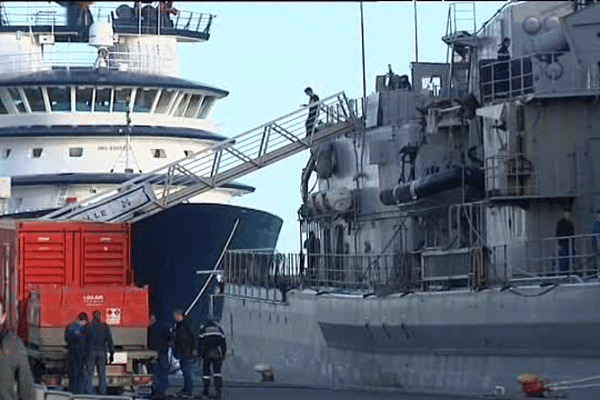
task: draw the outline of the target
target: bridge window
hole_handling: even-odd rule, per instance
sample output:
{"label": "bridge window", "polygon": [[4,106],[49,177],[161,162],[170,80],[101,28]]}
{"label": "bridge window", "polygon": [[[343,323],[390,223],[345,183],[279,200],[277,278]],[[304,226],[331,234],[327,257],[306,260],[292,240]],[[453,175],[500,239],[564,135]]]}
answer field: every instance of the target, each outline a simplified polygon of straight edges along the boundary
{"label": "bridge window", "polygon": [[188,104],[190,97],[189,93],[185,93],[179,102],[179,103],[175,112],[173,115],[175,117],[180,117],[182,116],[184,111]]}
{"label": "bridge window", "polygon": [[191,150],[184,150],[184,154],[186,157],[190,157],[194,155],[194,152]]}
{"label": "bridge window", "polygon": [[166,158],[166,153],[164,149],[152,149],[151,151],[154,158]]}
{"label": "bridge window", "polygon": [[24,88],[24,92],[32,112],[45,112],[45,106],[41,89],[39,88]]}
{"label": "bridge window", "polygon": [[169,107],[169,105],[174,94],[174,90],[170,90],[164,89],[162,91],[155,110],[155,113],[159,114],[163,114],[167,112]]}
{"label": "bridge window", "polygon": [[198,113],[197,118],[205,118],[209,111],[215,100],[216,99],[212,96],[205,96],[203,100],[201,105],[199,115]]}
{"label": "bridge window", "polygon": [[26,111],[24,103],[20,93],[18,89],[14,88],[8,88],[8,91],[11,97],[15,104],[16,110],[20,113],[25,113]]}
{"label": "bridge window", "polygon": [[435,96],[439,96],[441,91],[441,76],[429,76],[422,78],[422,88],[427,94]]}
{"label": "bridge window", "polygon": [[129,108],[129,104],[131,97],[131,89],[127,88],[128,89],[117,89],[115,92],[113,108],[113,111],[118,112],[127,112]]}
{"label": "bridge window", "polygon": [[51,111],[71,111],[71,89],[67,87],[62,87],[58,88],[56,87],[48,87],[47,90],[50,102]]}
{"label": "bridge window", "polygon": [[4,149],[2,153],[2,158],[4,159],[8,159],[12,151],[12,149]]}
{"label": "bridge window", "polygon": [[41,148],[33,148],[32,151],[32,157],[35,158],[40,158],[43,151],[43,149]]}
{"label": "bridge window", "polygon": [[83,111],[81,112],[91,111],[92,97],[93,88],[76,88],[76,111]]}
{"label": "bridge window", "polygon": [[69,148],[69,156],[72,157],[82,157],[83,152],[83,148],[81,147],[72,147],[74,148]]}
{"label": "bridge window", "polygon": [[196,115],[200,106],[201,99],[202,95],[194,94],[196,95],[192,95],[190,99],[189,104],[186,110],[185,115],[186,118],[194,118]]}
{"label": "bridge window", "polygon": [[144,89],[138,88],[134,105],[134,112],[149,112],[152,106],[158,91],[154,89]]}
{"label": "bridge window", "polygon": [[96,95],[94,103],[94,111],[101,112],[110,112],[110,107],[112,95],[112,89],[108,88],[97,88],[96,91]]}

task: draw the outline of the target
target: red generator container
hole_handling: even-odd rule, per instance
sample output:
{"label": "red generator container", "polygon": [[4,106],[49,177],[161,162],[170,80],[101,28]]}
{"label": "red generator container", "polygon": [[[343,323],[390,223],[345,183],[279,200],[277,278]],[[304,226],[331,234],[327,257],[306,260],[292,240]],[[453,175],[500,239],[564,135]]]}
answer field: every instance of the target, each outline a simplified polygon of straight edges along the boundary
{"label": "red generator container", "polygon": [[84,310],[90,317],[94,310],[100,310],[104,321],[110,326],[116,350],[114,363],[107,366],[108,386],[133,387],[150,383],[147,366],[156,353],[147,349],[147,330],[149,323],[148,288],[135,287],[130,262],[131,224],[115,223],[0,220],[0,259],[2,267],[0,274],[0,296],[6,305],[8,313],[7,324],[9,328],[16,330],[28,347],[30,354],[35,361],[34,372],[41,377],[51,377],[54,382],[66,372],[66,344],[64,340],[64,328]]}

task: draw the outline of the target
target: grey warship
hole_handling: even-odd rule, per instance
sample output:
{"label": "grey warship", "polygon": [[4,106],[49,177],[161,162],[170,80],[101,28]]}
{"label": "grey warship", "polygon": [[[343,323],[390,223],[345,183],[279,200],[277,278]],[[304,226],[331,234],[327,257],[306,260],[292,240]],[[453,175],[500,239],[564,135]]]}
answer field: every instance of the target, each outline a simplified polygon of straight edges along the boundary
{"label": "grey warship", "polygon": [[[225,366],[231,379],[257,379],[256,369],[270,369],[277,382],[308,385],[397,387],[416,392],[495,394],[500,397],[522,391],[516,377],[523,373],[539,373],[548,383],[549,394],[581,399],[599,398],[600,344],[596,335],[600,327],[599,261],[593,227],[600,201],[600,6],[593,1],[506,2],[479,30],[465,31],[450,27],[442,40],[449,46],[446,63],[411,62],[410,79],[390,73],[376,77],[376,93],[355,102],[363,113],[353,132],[312,147],[310,159],[300,178],[303,203],[299,213],[301,242],[310,254],[282,254],[272,251],[229,250],[225,262],[223,294],[212,295],[223,305],[212,310],[221,320],[232,347]],[[316,179],[316,191],[309,188]]]}

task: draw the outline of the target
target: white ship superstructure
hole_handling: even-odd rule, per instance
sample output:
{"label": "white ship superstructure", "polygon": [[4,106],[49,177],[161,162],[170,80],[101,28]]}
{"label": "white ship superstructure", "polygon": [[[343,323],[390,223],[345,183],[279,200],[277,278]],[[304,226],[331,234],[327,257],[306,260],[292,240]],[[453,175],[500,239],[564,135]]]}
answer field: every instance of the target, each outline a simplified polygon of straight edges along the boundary
{"label": "white ship superstructure", "polygon": [[[12,177],[12,192],[3,214],[44,211],[57,208],[115,186],[134,176],[198,152],[226,138],[212,132],[213,127],[207,118],[216,101],[228,95],[226,90],[180,78],[177,45],[181,42],[202,42],[207,41],[214,15],[181,11],[174,15],[159,2],[144,4],[138,9],[122,4],[79,2],[26,3],[3,4],[0,18],[0,175]],[[233,196],[249,193],[253,188],[238,184],[230,184],[194,198],[190,202],[230,202]]]}

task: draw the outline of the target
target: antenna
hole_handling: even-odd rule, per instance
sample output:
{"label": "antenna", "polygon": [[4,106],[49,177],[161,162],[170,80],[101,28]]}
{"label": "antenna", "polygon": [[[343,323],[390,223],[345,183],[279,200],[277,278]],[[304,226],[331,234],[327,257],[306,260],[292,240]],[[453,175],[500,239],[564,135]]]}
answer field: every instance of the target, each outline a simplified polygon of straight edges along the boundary
{"label": "antenna", "polygon": [[414,31],[415,51],[415,62],[418,62],[418,39],[417,18],[417,1],[413,0],[413,4],[414,24]]}
{"label": "antenna", "polygon": [[365,114],[365,110],[366,88],[366,78],[365,55],[365,51],[364,28],[363,7],[363,3],[364,2],[360,1],[360,5],[361,27],[361,31],[362,53],[362,78],[363,100],[362,104],[363,106],[363,115]]}

